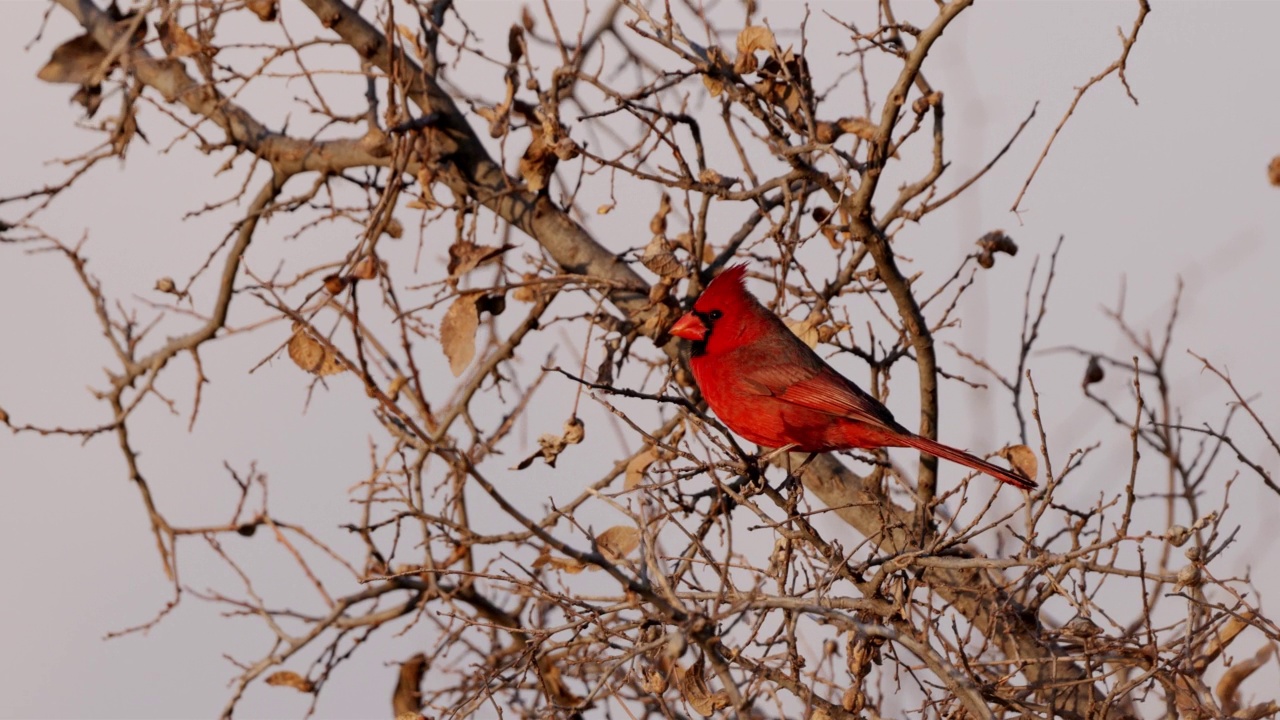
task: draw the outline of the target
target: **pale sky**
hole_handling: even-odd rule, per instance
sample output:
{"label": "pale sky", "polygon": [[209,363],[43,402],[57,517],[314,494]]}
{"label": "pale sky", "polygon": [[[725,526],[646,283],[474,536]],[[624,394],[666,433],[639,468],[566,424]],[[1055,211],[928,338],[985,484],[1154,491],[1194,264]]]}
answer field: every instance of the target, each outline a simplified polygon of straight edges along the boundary
{"label": "pale sky", "polygon": [[[1169,372],[1189,424],[1220,419],[1230,395],[1186,350],[1205,356],[1229,372],[1264,420],[1280,431],[1273,359],[1279,351],[1280,188],[1267,184],[1267,163],[1280,152],[1280,54],[1275,52],[1280,3],[1156,2],[1128,63],[1136,107],[1113,77],[1091,89],[1062,133],[1015,217],[1008,209],[1076,88],[1113,61],[1136,13],[1136,2],[1057,2],[980,2],[944,35],[925,66],[930,82],[946,93],[951,178],[961,178],[986,162],[1039,100],[1039,110],[1018,144],[987,178],[917,232],[922,236],[904,252],[923,269],[944,273],[988,230],[1004,228],[1022,251],[997,263],[998,280],[978,284],[961,306],[962,330],[948,338],[1011,367],[1028,271],[1037,254],[1045,261],[1059,235],[1066,237],[1041,348],[1080,344],[1128,357],[1124,342],[1104,314],[1127,285],[1127,315],[1141,330],[1161,331],[1178,277],[1186,286]],[[129,483],[113,436],[89,442],[0,433],[0,552],[6,577],[0,717],[207,717],[222,710],[235,672],[222,653],[249,660],[266,651],[267,635],[253,621],[221,618],[216,607],[190,597],[150,633],[105,642],[104,635],[150,620],[171,597],[137,493]],[[169,387],[185,414],[173,416],[154,402],[138,417],[148,475],[175,523],[209,521],[208,507],[229,509],[235,498],[223,462],[244,471],[251,461],[272,477],[272,505],[278,511],[311,516],[345,550],[352,541],[335,527],[349,518],[344,491],[367,475],[367,440],[378,433],[359,386],[336,383],[303,413],[306,383],[285,360],[244,375],[272,349],[272,337],[234,338],[209,364],[216,382],[207,388],[196,433],[187,435],[191,366],[174,368]],[[234,191],[243,177],[235,172],[211,180],[223,158],[138,142],[124,165],[105,162],[39,221],[68,243],[87,235],[90,267],[111,291],[145,314],[152,284],[162,275],[185,276],[225,230],[231,214],[182,222],[183,214]],[[89,394],[112,359],[84,295],[64,260],[0,245],[0,335],[4,346],[0,406],[21,422],[72,427],[103,422],[107,409]],[[88,150],[95,136],[75,128],[81,110],[67,102],[74,89],[34,79],[53,47],[77,32],[59,7],[42,39],[26,51],[48,6],[35,0],[11,0],[0,6],[5,72],[0,80],[1,197],[62,178],[55,160]],[[1080,395],[1083,360],[1066,354],[1037,355],[1032,364],[1056,464],[1075,448],[1102,441],[1092,466],[1058,497],[1086,503],[1115,492],[1128,476],[1128,440]],[[387,717],[396,672],[386,664],[412,655],[423,640],[385,633],[330,679],[316,711],[321,718]],[[1238,541],[1219,562],[1236,574],[1274,564],[1277,497],[1251,475],[1240,475],[1233,490],[1230,525],[1242,525]],[[998,392],[973,393],[947,387],[942,438],[971,448],[1003,445],[1011,428],[1007,399]],[[644,244],[653,202],[585,221],[612,249]],[[299,717],[309,697],[256,683],[238,706],[241,717]],[[496,1],[462,11],[495,48],[505,47],[505,28],[519,17],[519,3]],[[196,589],[235,587],[227,569],[209,554],[183,557],[184,581]],[[1238,422],[1240,446],[1271,472],[1278,466],[1259,432]],[[526,499],[540,503],[547,493],[570,494],[572,479],[546,472]],[[1270,572],[1254,577],[1271,617],[1280,616],[1280,584]],[[777,3],[759,12],[778,31],[794,22],[799,3]],[[1128,379],[1111,372],[1098,391],[1122,402]],[[890,403],[900,418],[913,418],[913,401],[904,385]],[[246,560],[260,572],[285,559],[261,542],[262,556]],[[599,453],[612,458],[619,447],[605,430]],[[950,356],[951,366],[978,380],[982,373]],[[1275,667],[1254,688],[1280,687]],[[280,108],[249,106],[276,123]],[[296,577],[264,579],[287,589]],[[847,357],[838,366],[861,378]]]}

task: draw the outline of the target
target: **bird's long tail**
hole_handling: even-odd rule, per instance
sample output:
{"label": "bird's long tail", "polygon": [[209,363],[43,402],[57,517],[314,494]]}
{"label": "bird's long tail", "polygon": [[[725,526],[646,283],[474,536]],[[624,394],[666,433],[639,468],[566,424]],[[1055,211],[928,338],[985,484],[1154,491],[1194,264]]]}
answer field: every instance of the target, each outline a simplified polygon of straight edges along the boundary
{"label": "bird's long tail", "polygon": [[1037,484],[1016,471],[1003,468],[963,451],[917,435],[901,435],[896,438],[904,446],[911,447],[943,459],[966,466],[989,475],[999,480],[1024,490],[1036,489]]}

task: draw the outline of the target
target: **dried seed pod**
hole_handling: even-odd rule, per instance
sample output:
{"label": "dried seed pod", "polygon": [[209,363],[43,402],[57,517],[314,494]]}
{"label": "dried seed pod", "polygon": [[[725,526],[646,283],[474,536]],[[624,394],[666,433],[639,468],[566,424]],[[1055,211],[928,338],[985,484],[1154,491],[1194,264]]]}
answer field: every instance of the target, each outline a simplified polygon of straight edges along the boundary
{"label": "dried seed pod", "polygon": [[348,286],[348,279],[335,273],[326,276],[323,280],[323,285],[326,291],[332,295],[336,295],[342,292]]}
{"label": "dried seed pod", "polygon": [[1105,378],[1105,372],[1097,356],[1091,356],[1087,365],[1083,380],[1081,385],[1086,386],[1099,382]]}

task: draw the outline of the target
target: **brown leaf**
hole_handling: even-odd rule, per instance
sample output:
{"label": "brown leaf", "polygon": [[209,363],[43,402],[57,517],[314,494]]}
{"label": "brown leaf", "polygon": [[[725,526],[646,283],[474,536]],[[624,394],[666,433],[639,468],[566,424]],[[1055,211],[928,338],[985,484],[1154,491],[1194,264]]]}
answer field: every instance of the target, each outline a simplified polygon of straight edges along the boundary
{"label": "brown leaf", "polygon": [[342,292],[347,286],[349,282],[347,278],[334,273],[326,276],[323,280],[323,286],[328,293],[332,295],[336,295]]}
{"label": "brown leaf", "polygon": [[287,345],[288,355],[296,365],[305,371],[322,377],[343,372],[347,369],[346,365],[332,350],[313,335],[309,328],[300,323],[295,322],[293,326],[294,332]]}
{"label": "brown leaf", "polygon": [[631,490],[637,487],[642,482],[649,467],[660,458],[660,451],[655,447],[651,446],[643,452],[636,455],[628,462],[625,472],[624,490]]}
{"label": "brown leaf", "polygon": [[278,0],[245,0],[245,6],[255,14],[262,22],[270,22],[276,19],[278,12]]}
{"label": "brown leaf", "polygon": [[538,658],[538,666],[544,690],[548,698],[553,704],[563,707],[576,707],[582,703],[582,699],[568,689],[562,678],[559,666],[550,656],[544,654]]}
{"label": "brown leaf", "polygon": [[666,692],[668,685],[668,681],[666,675],[656,670],[649,670],[645,675],[640,687],[647,692],[657,695],[661,695]]}
{"label": "brown leaf", "polygon": [[755,56],[755,52],[761,50],[772,52],[777,49],[776,41],[773,34],[768,28],[761,26],[746,26],[737,37],[737,46],[738,56],[734,65],[734,70],[739,74],[747,74],[755,71],[759,66]]}
{"label": "brown leaf", "polygon": [[554,570],[558,570],[573,574],[581,573],[586,566],[584,563],[575,559],[552,556],[549,548],[544,547],[532,564],[534,568],[547,567]]}
{"label": "brown leaf", "polygon": [[1280,186],[1280,155],[1278,155],[1271,160],[1268,170],[1269,180],[1272,185],[1276,186]]}
{"label": "brown leaf", "polygon": [[707,686],[701,670],[697,668],[688,671],[676,664],[674,671],[677,686],[682,696],[689,705],[702,717],[711,717],[716,711],[729,705],[729,699],[727,693],[723,691],[711,693]]}
{"label": "brown leaf", "polygon": [[671,209],[669,194],[663,193],[660,199],[660,204],[658,209],[655,214],[651,219],[649,227],[652,234],[656,236],[661,236],[665,234],[666,228],[666,219]]}
{"label": "brown leaf", "polygon": [[941,103],[943,96],[942,91],[934,91],[915,100],[912,106],[913,111],[917,114],[922,114],[932,107]]}
{"label": "brown leaf", "polygon": [[1038,476],[1038,458],[1032,449],[1025,445],[1019,444],[1009,446],[1002,450],[999,454],[1010,463],[1013,469],[1031,480],[1036,480]]}
{"label": "brown leaf", "polygon": [[353,269],[351,276],[356,279],[361,280],[371,280],[377,277],[380,271],[379,261],[373,255],[367,255],[357,262]]}
{"label": "brown leaf", "polygon": [[821,339],[821,334],[819,329],[824,323],[825,318],[821,312],[814,311],[803,321],[788,320],[784,322],[790,330],[807,345],[811,348],[815,348]]}
{"label": "brown leaf", "polygon": [[476,335],[479,325],[479,315],[477,307],[478,294],[468,293],[459,296],[448,309],[440,326],[440,334],[443,351],[449,361],[451,370],[455,377],[460,376],[474,357]]}
{"label": "brown leaf", "polygon": [[554,467],[559,455],[566,449],[568,445],[581,443],[585,436],[585,424],[575,416],[565,422],[563,435],[544,434],[537,440],[540,446],[539,450],[523,460],[511,469],[516,470],[523,470],[530,466],[540,456],[549,466]]}
{"label": "brown leaf", "polygon": [[657,234],[646,247],[641,257],[642,264],[651,271],[667,280],[675,280],[683,278],[687,274],[684,267],[676,257],[663,236]]}
{"label": "brown leaf", "polygon": [[543,133],[536,133],[520,160],[518,166],[519,173],[529,190],[533,192],[539,192],[545,188],[559,160],[553,146],[549,145]]}
{"label": "brown leaf", "polygon": [[107,57],[107,53],[87,33],[73,38],[61,44],[52,52],[50,60],[38,71],[37,78],[47,83],[57,83],[86,84],[90,82],[96,70]]}
{"label": "brown leaf", "polygon": [[505,244],[499,247],[485,246],[466,240],[458,240],[449,249],[449,258],[448,271],[451,277],[457,278],[465,275],[475,269],[496,259],[515,246],[509,244]]}
{"label": "brown leaf", "polygon": [[265,678],[264,682],[268,685],[275,686],[292,687],[300,692],[307,693],[313,692],[314,687],[310,681],[295,672],[286,670],[276,672]]}
{"label": "brown leaf", "polygon": [[538,275],[535,273],[524,273],[521,279],[522,285],[511,292],[511,297],[519,302],[532,303],[537,299],[537,287]]}
{"label": "brown leaf", "polygon": [[1102,381],[1105,376],[1104,370],[1097,356],[1091,356],[1088,363],[1082,383],[1082,385],[1087,386]]}
{"label": "brown leaf", "polygon": [[157,25],[157,32],[162,46],[171,57],[187,57],[201,53],[204,49],[201,44],[184,29],[175,17],[171,16],[166,23]]}
{"label": "brown leaf", "polygon": [[624,558],[636,549],[639,545],[641,537],[638,529],[632,526],[619,525],[610,528],[598,535],[595,539],[597,547],[606,558],[612,561],[616,561]]}
{"label": "brown leaf", "polygon": [[397,683],[393,696],[393,709],[397,717],[407,713],[411,714],[419,712],[422,706],[422,698],[420,686],[427,665],[424,653],[418,653],[402,664],[399,671]]}

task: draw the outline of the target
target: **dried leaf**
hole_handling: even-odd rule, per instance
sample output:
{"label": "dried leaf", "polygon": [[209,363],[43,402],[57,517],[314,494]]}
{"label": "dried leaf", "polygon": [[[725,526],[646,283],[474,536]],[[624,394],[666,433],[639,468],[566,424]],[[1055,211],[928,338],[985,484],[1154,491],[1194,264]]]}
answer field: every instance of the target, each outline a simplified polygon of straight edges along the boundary
{"label": "dried leaf", "polygon": [[582,572],[587,566],[577,559],[552,556],[549,549],[544,547],[537,558],[532,562],[533,568],[539,568],[546,567],[554,570],[558,570],[572,574],[577,574]]}
{"label": "dried leaf", "polygon": [[777,48],[776,41],[773,34],[768,28],[761,26],[748,26],[742,30],[737,39],[737,46],[738,56],[734,65],[735,72],[739,74],[747,74],[755,71],[759,66],[754,53],[760,50],[774,52]]}
{"label": "dried leaf", "polygon": [[642,681],[641,686],[644,691],[657,695],[661,695],[666,692],[668,685],[666,675],[656,670],[649,670]]}
{"label": "dried leaf", "polygon": [[520,160],[518,166],[519,173],[529,190],[533,192],[539,192],[545,188],[559,160],[552,145],[548,144],[544,133],[536,133]]}
{"label": "dried leaf", "polygon": [[646,247],[641,257],[642,264],[651,271],[667,280],[677,280],[685,277],[687,273],[684,267],[676,257],[663,236],[657,234]]}
{"label": "dried leaf", "polygon": [[278,12],[278,0],[245,0],[245,6],[255,14],[262,22],[270,22],[276,19]]}
{"label": "dried leaf", "polygon": [[660,452],[655,446],[651,446],[643,452],[635,456],[628,462],[625,472],[624,490],[631,490],[637,487],[642,482],[649,467],[660,458]]}
{"label": "dried leaf", "polygon": [[264,682],[268,685],[275,686],[292,687],[300,692],[307,693],[313,692],[314,688],[311,682],[297,673],[292,671],[278,671],[265,678]]}
{"label": "dried leaf", "polygon": [[521,279],[522,285],[511,292],[512,298],[520,302],[531,303],[537,299],[537,289],[536,284],[539,279],[537,273],[524,273]]}
{"label": "dried leaf", "polygon": [[107,57],[106,51],[94,41],[90,35],[85,34],[73,38],[63,43],[53,50],[49,61],[37,72],[37,79],[50,83],[67,83],[84,85],[91,81],[96,70]]}
{"label": "dried leaf", "polygon": [[816,348],[822,337],[819,329],[823,324],[825,318],[821,312],[814,311],[803,321],[786,320],[785,325],[810,348]]}
{"label": "dried leaf", "polygon": [[1001,230],[994,230],[985,234],[975,242],[984,251],[998,253],[1002,252],[1014,256],[1018,253],[1018,248],[1014,241],[1010,238]]}
{"label": "dried leaf", "polygon": [[157,32],[162,45],[170,57],[180,58],[195,55],[204,51],[203,46],[184,29],[174,16],[170,16],[167,22],[157,26]]}
{"label": "dried leaf", "polygon": [[1272,185],[1276,186],[1280,186],[1280,155],[1278,155],[1271,160],[1268,170],[1269,180]]}
{"label": "dried leaf", "polygon": [[405,386],[407,382],[407,378],[403,375],[397,375],[388,386],[386,394],[393,402],[397,400],[399,394]]}
{"label": "dried leaf", "polygon": [[378,260],[372,254],[364,257],[356,263],[351,274],[352,277],[359,280],[371,280],[375,278],[379,275],[380,269]]}
{"label": "dried leaf", "polygon": [[636,549],[639,545],[641,537],[638,529],[632,526],[618,525],[604,531],[595,538],[596,545],[600,552],[609,560],[616,561],[624,558]]}
{"label": "dried leaf", "polygon": [[942,102],[943,94],[941,91],[934,91],[926,95],[917,99],[912,106],[913,111],[917,114],[922,114],[930,108],[935,106]]}
{"label": "dried leaf", "polygon": [[1000,452],[1001,456],[1009,462],[1013,469],[1031,480],[1036,480],[1038,476],[1038,458],[1032,449],[1025,445],[1019,444],[1009,446]]}
{"label": "dried leaf", "polygon": [[455,377],[460,376],[474,357],[476,335],[479,325],[479,313],[477,307],[478,294],[468,293],[459,296],[446,312],[440,327],[441,342],[444,353],[449,360],[451,371]]}
{"label": "dried leaf", "polygon": [[383,230],[384,234],[393,239],[399,239],[403,236],[404,228],[402,223],[397,218],[391,218],[386,224]]}
{"label": "dried leaf", "polygon": [[687,671],[677,664],[674,670],[677,686],[684,700],[702,717],[711,717],[716,711],[729,705],[729,699],[727,693],[722,690],[711,694],[699,668]]}
{"label": "dried leaf", "polygon": [[293,323],[293,334],[287,345],[287,353],[296,365],[305,371],[322,377],[342,372],[347,369],[345,363],[325,344],[315,337],[307,327],[300,323]]}
{"label": "dried leaf", "polygon": [[543,688],[547,696],[554,704],[564,707],[575,707],[582,703],[582,699],[569,690],[563,681],[560,670],[558,665],[554,663],[548,655],[542,655],[538,660],[539,673],[541,677]]}
{"label": "dried leaf", "polygon": [[666,229],[666,219],[671,209],[670,199],[668,193],[663,193],[660,199],[660,204],[658,209],[652,218],[649,227],[652,234],[656,236],[664,236]]}
{"label": "dried leaf", "polygon": [[1091,356],[1088,363],[1082,383],[1083,387],[1102,381],[1105,376],[1104,370],[1097,356]]}
{"label": "dried leaf", "polygon": [[421,683],[427,665],[424,653],[418,653],[402,664],[399,671],[397,683],[393,696],[393,709],[397,717],[406,714],[418,713],[422,706]]}
{"label": "dried leaf", "polygon": [[497,247],[481,245],[467,240],[458,240],[449,248],[449,258],[448,271],[451,277],[458,278],[463,276],[475,269],[496,259],[515,246],[507,244]]}
{"label": "dried leaf", "polygon": [[[709,71],[702,76],[703,82],[712,97],[717,97],[723,93],[725,86],[724,80]],[[721,48],[717,46],[712,46],[707,49],[708,64],[710,69],[718,70],[727,66],[727,58]]]}
{"label": "dried leaf", "polygon": [[559,456],[569,445],[581,443],[585,436],[585,424],[575,416],[567,420],[564,425],[564,432],[562,436],[557,436],[547,433],[538,438],[540,449],[514,466],[511,470],[523,470],[530,466],[537,458],[542,457],[549,466],[554,467]]}
{"label": "dried leaf", "polygon": [[611,203],[602,204],[598,207],[596,211],[598,215],[604,215],[610,212],[616,207],[616,203],[610,202]]}
{"label": "dried leaf", "polygon": [[335,273],[326,276],[323,280],[323,285],[326,291],[332,295],[336,295],[342,292],[348,285],[348,279]]}

